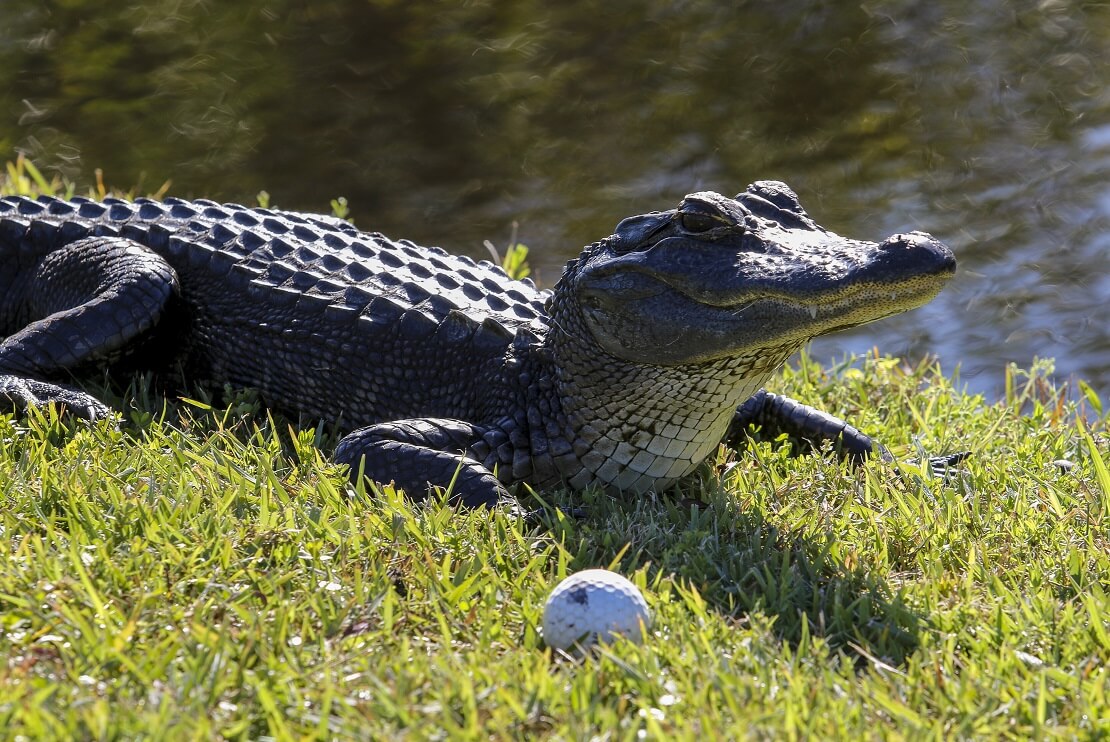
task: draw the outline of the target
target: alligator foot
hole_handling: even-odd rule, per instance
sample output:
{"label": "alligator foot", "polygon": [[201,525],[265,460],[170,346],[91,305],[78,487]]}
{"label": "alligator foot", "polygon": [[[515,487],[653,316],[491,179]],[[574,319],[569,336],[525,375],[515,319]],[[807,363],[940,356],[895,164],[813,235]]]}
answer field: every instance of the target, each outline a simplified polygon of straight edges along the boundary
{"label": "alligator foot", "polygon": [[[928,457],[923,460],[924,467],[929,469],[933,476],[947,480],[952,479],[954,472],[958,470],[958,465],[971,455],[971,451],[962,451],[954,453]],[[897,461],[891,452],[880,444],[875,444],[879,456],[884,461],[893,463]]]}
{"label": "alligator foot", "polygon": [[506,508],[512,512],[522,512],[515,500],[492,472],[480,462],[465,455],[472,443],[481,438],[483,428],[457,420],[427,418],[394,421],[361,428],[344,437],[339,443],[334,456],[337,463],[349,464],[351,480],[356,482],[360,472],[367,479],[378,482],[392,482],[415,501],[422,501],[433,486],[449,489],[449,502],[469,507],[493,507]]}
{"label": "alligator foot", "polygon": [[28,409],[56,405],[62,412],[90,421],[105,418],[111,413],[111,409],[89,394],[73,388],[7,374],[0,373],[0,411],[26,413]]}

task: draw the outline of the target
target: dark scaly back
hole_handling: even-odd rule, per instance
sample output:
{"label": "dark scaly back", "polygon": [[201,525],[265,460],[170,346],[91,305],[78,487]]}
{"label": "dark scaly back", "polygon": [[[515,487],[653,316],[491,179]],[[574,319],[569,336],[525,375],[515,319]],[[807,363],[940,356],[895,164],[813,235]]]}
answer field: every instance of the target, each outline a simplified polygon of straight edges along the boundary
{"label": "dark scaly back", "polygon": [[[352,286],[396,300],[404,309],[417,308],[439,322],[454,308],[479,322],[490,319],[512,329],[527,325],[543,314],[544,293],[538,291],[530,280],[514,281],[497,265],[447,253],[439,247],[421,247],[407,240],[392,241],[379,233],[362,233],[349,223],[330,217],[195,200],[167,199],[162,202],[144,199],[129,202],[110,198],[100,203],[77,197],[70,201],[46,197],[33,200],[22,197],[0,197],[0,253],[8,260],[16,250],[28,257],[42,254],[87,235],[117,234],[135,240],[172,259],[188,251],[223,255],[222,263],[238,263],[233,271],[268,286],[282,286],[319,295],[333,294]],[[21,238],[29,232],[30,242]]]}
{"label": "dark scaly back", "polygon": [[436,415],[479,419],[498,414],[497,380],[488,374],[500,366],[516,331],[542,336],[546,330],[543,304],[547,296],[528,281],[512,281],[498,266],[358,230],[339,219],[198,200],[128,201],[10,197],[0,199],[0,259],[17,273],[53,250],[89,235],[117,235],[145,245],[167,259],[179,275],[188,322],[180,342],[186,367],[212,380],[260,388],[272,404],[315,415],[343,418],[354,426],[391,418]]}

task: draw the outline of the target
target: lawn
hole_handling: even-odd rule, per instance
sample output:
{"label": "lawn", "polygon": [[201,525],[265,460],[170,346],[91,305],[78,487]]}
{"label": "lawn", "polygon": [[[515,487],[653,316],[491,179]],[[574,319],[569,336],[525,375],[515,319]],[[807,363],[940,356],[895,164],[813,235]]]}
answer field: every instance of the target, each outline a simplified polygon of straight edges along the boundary
{"label": "lawn", "polygon": [[[552,491],[524,496],[547,513],[539,527],[502,513],[460,512],[440,503],[413,507],[390,489],[352,489],[340,468],[328,462],[333,430],[270,417],[250,393],[166,399],[146,380],[98,391],[123,414],[118,424],[60,421],[51,411],[22,418],[0,415],[0,526],[6,551],[0,565],[0,729],[22,738],[646,738],[1110,737],[1110,433],[1101,400],[1081,383],[1059,389],[1047,381],[1050,363],[999,370],[1008,391],[998,402],[962,392],[957,377],[928,362],[907,364],[877,354],[827,369],[802,356],[779,373],[773,387],[842,416],[884,441],[901,461],[970,448],[972,456],[946,479],[908,463],[871,462],[853,471],[830,454],[792,458],[778,440],[725,449],[683,488],[629,501]],[[538,628],[546,595],[563,575],[599,565],[633,578],[645,593],[656,620],[644,644],[619,643],[567,656],[544,647]],[[19,165],[9,169],[8,190],[59,189]],[[557,506],[585,505],[584,520],[562,518]]]}

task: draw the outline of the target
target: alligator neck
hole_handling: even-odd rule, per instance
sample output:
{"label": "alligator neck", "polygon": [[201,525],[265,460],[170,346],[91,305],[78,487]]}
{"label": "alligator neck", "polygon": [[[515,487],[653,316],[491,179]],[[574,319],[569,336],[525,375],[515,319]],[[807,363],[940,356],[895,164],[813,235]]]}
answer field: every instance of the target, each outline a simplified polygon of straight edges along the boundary
{"label": "alligator neck", "polygon": [[544,339],[544,350],[551,362],[551,386],[562,412],[561,432],[575,454],[554,459],[560,477],[576,489],[594,482],[613,490],[635,493],[664,488],[693,471],[720,443],[738,405],[758,390],[790,351],[776,349],[756,357],[728,358],[697,365],[661,366],[633,363],[616,358],[598,346],[575,308],[559,307],[557,298],[552,307],[552,327]]}

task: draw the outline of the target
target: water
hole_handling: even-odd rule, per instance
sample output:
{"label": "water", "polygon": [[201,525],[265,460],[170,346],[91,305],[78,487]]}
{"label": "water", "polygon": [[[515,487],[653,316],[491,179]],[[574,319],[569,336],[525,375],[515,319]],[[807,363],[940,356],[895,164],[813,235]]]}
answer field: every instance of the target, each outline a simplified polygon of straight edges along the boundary
{"label": "water", "polygon": [[906,229],[926,229],[954,247],[962,269],[950,288],[925,309],[815,342],[812,352],[823,360],[872,348],[913,358],[933,352],[973,390],[998,395],[1006,363],[1055,356],[1059,379],[1087,378],[1105,398],[1110,394],[1110,276],[1110,5],[1095,2],[967,0],[740,3],[470,2],[466,4],[266,0],[226,3],[179,0],[0,3],[0,159],[25,151],[39,166],[89,184],[97,167],[114,186],[153,192],[169,179],[170,194],[250,203],[264,189],[279,207],[327,212],[331,197],[345,196],[360,227],[484,257],[483,240],[505,244],[516,221],[542,283],[553,284],[566,260],[631,214],[672,207],[685,193],[706,188],[734,194],[756,179],[785,179],[818,222],[842,234],[875,239]]}

